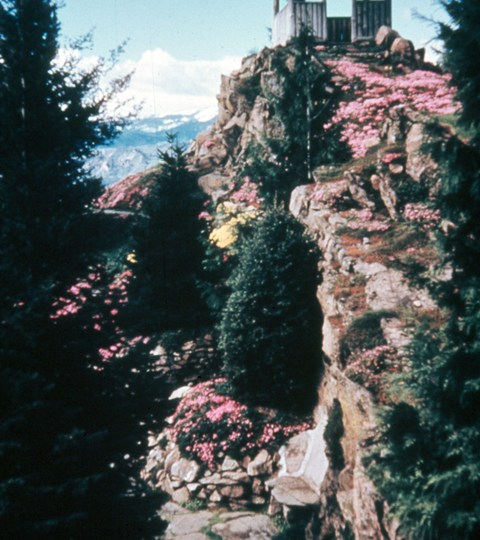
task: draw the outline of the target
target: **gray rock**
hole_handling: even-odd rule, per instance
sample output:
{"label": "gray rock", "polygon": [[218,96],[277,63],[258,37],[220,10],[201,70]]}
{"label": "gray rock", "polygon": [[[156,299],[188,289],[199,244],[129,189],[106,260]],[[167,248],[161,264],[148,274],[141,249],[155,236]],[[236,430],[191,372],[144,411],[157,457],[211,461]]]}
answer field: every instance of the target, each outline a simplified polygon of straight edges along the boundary
{"label": "gray rock", "polygon": [[[219,503],[222,501],[222,497],[220,493],[218,491],[214,490],[210,496],[209,501],[213,503]],[[225,489],[224,487],[223,489]]]}
{"label": "gray rock", "polygon": [[201,529],[208,527],[208,525],[213,516],[213,513],[204,510],[199,512],[182,514],[181,513],[171,516],[166,515],[165,517],[171,520],[165,534],[166,538],[172,538],[180,536],[191,537],[190,535],[198,534]]}
{"label": "gray rock", "polygon": [[227,188],[230,182],[230,178],[221,174],[217,173],[212,173],[201,176],[198,181],[199,185],[206,194],[210,195],[216,191],[221,190]]}
{"label": "gray rock", "polygon": [[167,473],[171,472],[170,471],[172,466],[181,459],[180,451],[179,451],[178,447],[174,446],[173,449],[168,452],[168,454],[165,459],[165,464],[164,466]]}
{"label": "gray rock", "polygon": [[222,476],[225,480],[226,479],[232,480],[238,483],[246,483],[250,481],[251,479],[248,474],[244,471],[239,470],[241,471],[228,471],[223,473]]}
{"label": "gray rock", "polygon": [[279,477],[272,482],[271,485],[273,484],[272,496],[280,503],[287,506],[296,506],[301,507],[314,505],[318,504],[320,497],[314,485],[306,479],[302,477],[298,477],[282,476],[284,477]]}
{"label": "gray rock", "polygon": [[197,480],[200,470],[200,465],[193,460],[189,460],[185,458],[181,458],[180,460],[172,464],[170,471],[171,478],[177,478],[187,483],[195,482]]}
{"label": "gray rock", "polygon": [[375,37],[375,42],[377,46],[387,49],[391,46],[393,42],[396,38],[400,37],[400,34],[388,26],[384,25],[379,28]]}
{"label": "gray rock", "polygon": [[193,533],[185,535],[178,536],[178,535],[175,536],[175,540],[209,540],[209,537],[202,533],[198,532],[197,533]]}
{"label": "gray rock", "polygon": [[273,471],[273,463],[270,455],[266,449],[262,449],[256,456],[253,461],[249,463],[247,470],[248,476],[258,476],[264,474],[271,474]]}
{"label": "gray rock", "polygon": [[392,181],[390,176],[391,175],[387,174],[380,177],[379,188],[380,194],[383,202],[388,212],[391,219],[395,220],[399,217],[396,209],[397,201],[397,196],[395,191],[392,186]]}
{"label": "gray rock", "polygon": [[397,37],[393,42],[390,48],[390,53],[392,61],[400,63],[406,64],[412,67],[416,66],[416,60],[415,49],[413,43],[409,40],[399,37]]}
{"label": "gray rock", "polygon": [[181,487],[180,489],[173,489],[171,496],[173,501],[179,504],[183,504],[189,501],[191,497],[189,490],[185,487]]}
{"label": "gray rock", "polygon": [[363,186],[363,180],[361,176],[351,171],[348,171],[344,174],[347,181],[348,188],[352,198],[357,202],[358,202],[361,207],[375,209],[375,203],[369,199],[366,191]]}
{"label": "gray rock", "polygon": [[241,485],[232,485],[230,486],[224,486],[220,488],[220,492],[222,496],[229,498],[238,499],[243,497],[245,493],[245,488]]}
{"label": "gray rock", "polygon": [[424,152],[423,148],[427,139],[425,131],[425,125],[421,123],[414,123],[411,127],[406,136],[405,147],[407,156],[406,169],[406,173],[412,178],[418,182],[422,181],[423,179],[434,175],[438,167],[428,154]]}
{"label": "gray rock", "polygon": [[189,491],[189,492],[193,494],[197,492],[200,487],[200,484],[197,482],[193,482],[195,483],[190,483],[186,485],[186,486]]}
{"label": "gray rock", "polygon": [[254,477],[251,488],[253,493],[256,495],[262,495],[265,491],[265,487],[263,483],[260,479]]}
{"label": "gray rock", "polygon": [[241,468],[238,462],[228,456],[226,456],[222,464],[221,469],[223,472],[230,471],[235,471]]}
{"label": "gray rock", "polygon": [[284,455],[285,463],[285,471],[287,475],[291,475],[297,473],[301,470],[303,464],[309,447],[310,439],[309,434],[305,432],[297,435],[288,441],[285,447]]}
{"label": "gray rock", "polygon": [[206,476],[199,479],[200,484],[205,485],[213,485],[215,486],[220,485],[233,485],[238,483],[237,479],[232,479],[222,475],[218,473],[215,473],[210,476]]}
{"label": "gray rock", "polygon": [[250,540],[270,540],[279,532],[277,528],[267,516],[253,513],[225,521],[212,526],[212,530],[215,534],[219,535],[222,540],[237,540],[241,539]]}

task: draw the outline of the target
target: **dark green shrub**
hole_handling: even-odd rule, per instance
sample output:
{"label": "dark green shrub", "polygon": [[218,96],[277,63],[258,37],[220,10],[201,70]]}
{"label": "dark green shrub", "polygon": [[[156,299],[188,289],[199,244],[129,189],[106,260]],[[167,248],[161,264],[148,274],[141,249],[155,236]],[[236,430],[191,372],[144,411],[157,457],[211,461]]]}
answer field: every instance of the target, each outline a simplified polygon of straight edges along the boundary
{"label": "dark green shrub", "polygon": [[318,264],[319,254],[314,243],[304,235],[304,227],[285,211],[276,209],[268,212],[258,221],[256,226],[239,246],[238,262],[229,281],[231,292],[224,309],[219,327],[219,347],[224,359],[224,372],[233,388],[234,394],[252,404],[276,407],[281,409],[302,412],[310,411],[315,402],[320,364],[322,318],[316,296],[317,287],[319,283]]}
{"label": "dark green shrub", "polygon": [[341,362],[345,365],[348,356],[354,351],[363,349],[367,350],[387,344],[385,340],[381,326],[382,319],[394,317],[395,313],[390,311],[381,310],[367,312],[352,321],[345,331],[340,340],[340,356]]}
{"label": "dark green shrub", "polygon": [[343,449],[340,443],[340,439],[344,436],[343,414],[341,405],[338,399],[334,399],[325,430],[324,437],[327,449],[327,454],[332,469],[338,471],[344,468],[345,464]]}
{"label": "dark green shrub", "polygon": [[425,184],[418,182],[407,176],[405,176],[395,183],[395,192],[398,199],[399,207],[402,208],[409,202],[423,202],[427,200],[428,196],[428,188]]}

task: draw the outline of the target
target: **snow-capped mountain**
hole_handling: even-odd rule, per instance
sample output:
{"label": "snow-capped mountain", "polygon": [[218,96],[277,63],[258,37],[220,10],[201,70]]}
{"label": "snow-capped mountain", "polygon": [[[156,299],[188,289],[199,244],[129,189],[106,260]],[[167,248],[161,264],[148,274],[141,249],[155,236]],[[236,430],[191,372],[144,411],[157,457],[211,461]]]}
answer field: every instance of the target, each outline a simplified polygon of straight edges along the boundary
{"label": "snow-capped mountain", "polygon": [[190,113],[171,115],[157,118],[153,117],[136,119],[132,122],[117,139],[108,146],[100,147],[94,157],[90,160],[89,165],[94,176],[100,177],[105,185],[111,184],[131,174],[145,170],[154,165],[158,162],[158,149],[164,150],[168,145],[167,140],[167,134],[172,133],[177,135],[180,143],[188,146],[191,140],[199,133],[206,130],[215,120],[216,110],[207,110]]}

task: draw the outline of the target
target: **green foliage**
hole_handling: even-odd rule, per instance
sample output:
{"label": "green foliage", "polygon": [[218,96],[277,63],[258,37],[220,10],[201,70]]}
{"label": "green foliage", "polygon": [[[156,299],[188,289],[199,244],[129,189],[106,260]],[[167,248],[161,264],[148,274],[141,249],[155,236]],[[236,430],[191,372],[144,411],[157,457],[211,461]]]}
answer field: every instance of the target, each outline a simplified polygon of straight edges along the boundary
{"label": "green foliage", "polygon": [[477,131],[472,144],[468,144],[436,127],[439,142],[432,147],[433,157],[442,165],[442,178],[435,203],[443,216],[454,224],[447,232],[438,234],[441,251],[440,266],[452,268],[451,280],[431,284],[431,292],[448,316],[440,328],[419,327],[409,350],[410,368],[403,376],[403,389],[408,397],[384,411],[379,444],[371,456],[370,471],[381,491],[398,517],[406,538],[437,540],[463,539],[472,540],[480,537],[480,461],[477,456],[480,440],[480,423],[478,412],[480,397],[480,277],[478,263],[480,259],[480,227],[478,216],[480,201],[480,153],[478,149],[479,120],[478,107],[478,44],[476,40],[480,10],[477,2],[447,0],[443,3],[451,17],[451,25],[441,25],[441,36],[445,39],[446,63],[453,70],[454,80],[459,86],[459,96],[464,106],[464,123]]}
{"label": "green foliage", "polygon": [[446,68],[453,76],[452,82],[458,88],[457,95],[463,105],[462,120],[465,125],[472,127],[476,130],[478,136],[480,125],[480,42],[479,38],[480,18],[480,9],[477,0],[440,0],[439,2],[445,9],[449,17],[447,22],[438,23],[438,34],[444,45],[443,61]]}
{"label": "green foliage", "polygon": [[274,536],[274,540],[305,540],[305,532],[306,524],[301,522],[297,523],[289,524],[285,523],[282,528],[280,532]]}
{"label": "green foliage", "polygon": [[339,125],[326,128],[334,115],[339,96],[332,79],[330,71],[322,61],[314,48],[315,42],[311,33],[305,28],[299,36],[291,41],[288,47],[275,49],[272,61],[272,70],[276,75],[264,86],[263,93],[269,101],[273,120],[272,125],[278,123],[277,134],[271,136],[258,148],[253,148],[247,160],[246,167],[242,174],[249,175],[259,185],[261,197],[270,203],[275,202],[288,204],[291,192],[295,187],[312,181],[312,169],[319,165],[347,160],[350,154],[347,146],[340,141]]}
{"label": "green foliage", "polygon": [[[145,450],[146,426],[151,425],[152,396],[143,355],[105,363],[98,355],[99,346],[112,343],[115,336],[93,329],[92,318],[107,308],[100,300],[109,285],[107,276],[99,277],[96,290],[89,290],[88,306],[66,317],[57,317],[54,304],[83,274],[94,270],[102,220],[89,209],[101,186],[83,167],[95,146],[114,136],[123,122],[107,117],[106,107],[127,81],[118,79],[106,92],[99,91],[98,82],[108,67],[103,61],[83,70],[74,52],[64,63],[57,62],[59,29],[55,3],[47,0],[0,0],[0,274],[0,527],[2,538],[151,538],[163,530],[156,511],[160,502],[139,479],[139,459]],[[162,395],[155,382],[155,395]]]}
{"label": "green foliage", "polygon": [[327,448],[327,453],[331,467],[333,469],[338,471],[344,468],[345,464],[343,449],[341,445],[340,440],[344,434],[343,416],[341,404],[337,399],[334,399],[325,430],[324,437]]}
{"label": "green foliage", "polygon": [[321,316],[316,298],[316,290],[319,283],[318,268],[318,252],[313,242],[305,237],[303,226],[282,210],[274,209],[269,211],[257,222],[255,227],[239,246],[238,262],[229,281],[231,292],[224,309],[219,327],[219,347],[224,359],[224,371],[236,395],[250,403],[303,412],[308,411],[314,406],[320,365],[321,333]]}
{"label": "green foliage", "polygon": [[345,363],[348,357],[355,351],[374,349],[376,347],[386,345],[386,343],[381,326],[381,320],[395,316],[394,312],[382,310],[366,312],[352,321],[345,331],[340,340],[340,357],[342,362]]}
{"label": "green foliage", "polygon": [[198,217],[203,208],[203,194],[198,184],[196,175],[188,170],[186,158],[183,148],[172,139],[170,149],[160,153],[161,168],[144,203],[134,234],[135,250],[138,262],[135,266],[135,278],[132,294],[136,305],[143,314],[143,320],[150,319],[151,331],[167,331],[193,327],[204,322],[206,312],[197,286],[202,274],[203,247],[200,238],[202,225]]}
{"label": "green foliage", "polygon": [[425,202],[428,197],[428,187],[420,182],[417,182],[410,177],[406,175],[395,183],[395,192],[397,196],[399,207],[402,208],[408,203],[415,202]]}
{"label": "green foliage", "polygon": [[105,109],[112,96],[127,83],[127,79],[115,80],[111,90],[100,95],[97,91],[100,78],[109,67],[101,62],[88,69],[82,69],[73,52],[60,66],[56,61],[58,26],[55,7],[52,2],[37,0],[3,0],[0,5],[0,107],[0,179],[0,247],[3,256],[0,265],[10,265],[18,269],[15,278],[5,272],[9,290],[21,290],[29,285],[22,280],[26,278],[38,284],[42,279],[54,277],[70,278],[82,268],[85,253],[94,250],[99,217],[84,210],[100,192],[100,182],[91,178],[84,167],[85,159],[91,155],[94,147],[115,135],[123,122],[106,118]]}

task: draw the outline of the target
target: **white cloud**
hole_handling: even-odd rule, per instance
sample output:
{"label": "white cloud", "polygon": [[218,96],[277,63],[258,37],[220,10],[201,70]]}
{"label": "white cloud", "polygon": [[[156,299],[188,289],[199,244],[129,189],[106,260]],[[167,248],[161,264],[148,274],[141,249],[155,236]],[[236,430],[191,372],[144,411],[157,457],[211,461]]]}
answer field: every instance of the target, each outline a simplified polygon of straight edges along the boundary
{"label": "white cloud", "polygon": [[114,74],[118,76],[129,71],[135,70],[129,89],[124,94],[124,98],[131,98],[137,103],[142,102],[143,106],[139,116],[162,116],[209,109],[216,106],[216,96],[219,90],[221,74],[227,74],[240,67],[241,57],[229,57],[216,61],[182,61],[175,58],[162,49],[145,50],[138,62],[126,61],[117,66]]}

